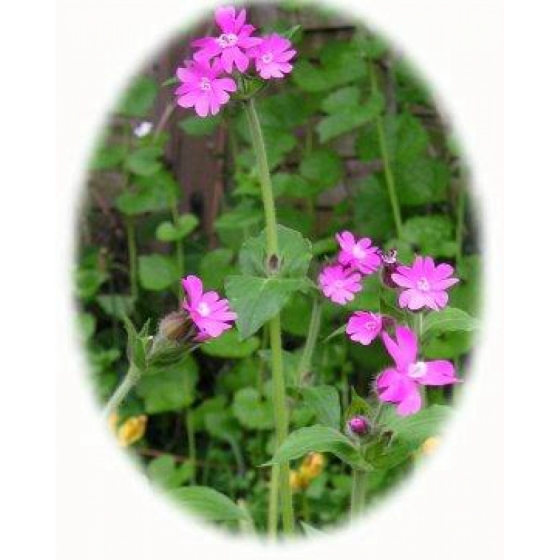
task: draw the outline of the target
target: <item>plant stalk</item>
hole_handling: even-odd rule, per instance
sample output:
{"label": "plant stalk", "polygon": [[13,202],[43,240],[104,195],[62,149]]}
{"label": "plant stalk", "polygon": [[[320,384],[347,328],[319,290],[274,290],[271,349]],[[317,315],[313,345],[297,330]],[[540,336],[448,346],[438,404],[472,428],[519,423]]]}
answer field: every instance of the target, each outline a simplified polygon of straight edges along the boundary
{"label": "plant stalk", "polygon": [[196,443],[194,425],[194,420],[192,410],[188,408],[186,414],[188,453],[189,458],[192,463],[193,471],[191,480],[193,485],[196,484],[196,468],[197,460],[196,447]]}
{"label": "plant stalk", "polygon": [[[265,227],[268,259],[278,254],[278,242],[276,214],[272,185],[264,140],[253,97],[245,103],[245,108],[252,140],[261,187],[261,194],[265,216]],[[276,448],[280,447],[288,435],[289,425],[282,356],[282,339],[280,317],[278,314],[269,321],[269,332],[272,363],[273,400],[276,434]],[[277,477],[272,469],[269,508],[273,509],[279,493],[283,528],[285,534],[292,534],[294,530],[294,519],[292,497],[289,481],[289,463],[279,464]],[[269,523],[276,524],[276,515],[269,510]],[[269,525],[269,534],[275,533],[276,529]]]}
{"label": "plant stalk", "polygon": [[321,304],[318,298],[314,298],[312,312],[308,329],[306,342],[298,367],[297,383],[301,388],[306,374],[309,371],[313,354],[316,344],[320,328],[322,308]]}
{"label": "plant stalk", "polygon": [[131,364],[128,371],[123,380],[111,397],[104,408],[102,415],[105,420],[109,418],[111,414],[117,411],[120,405],[139,380],[141,376],[141,371],[133,364]]}
{"label": "plant stalk", "polygon": [[363,511],[365,507],[368,478],[368,472],[357,469],[353,469],[352,474],[352,480],[351,501],[350,512],[351,520],[356,519]]}

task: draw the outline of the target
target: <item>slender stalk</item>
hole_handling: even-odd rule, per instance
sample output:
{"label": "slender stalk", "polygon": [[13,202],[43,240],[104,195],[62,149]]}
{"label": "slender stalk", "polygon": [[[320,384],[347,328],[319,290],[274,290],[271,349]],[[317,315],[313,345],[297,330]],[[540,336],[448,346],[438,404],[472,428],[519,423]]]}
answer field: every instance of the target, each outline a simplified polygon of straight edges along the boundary
{"label": "slender stalk", "polygon": [[[184,261],[183,242],[182,238],[176,240],[176,258],[178,270],[181,278],[184,272]],[[174,224],[178,229],[179,226],[179,212],[177,202],[176,200],[173,200],[170,206],[172,216]],[[183,296],[183,290],[180,281],[178,287],[178,292],[177,292],[179,303],[181,303]]]}
{"label": "slender stalk", "polygon": [[315,298],[313,304],[312,312],[308,329],[306,343],[298,367],[297,382],[299,387],[303,385],[304,378],[310,367],[313,354],[316,344],[320,328],[322,307],[318,298]]}
{"label": "slender stalk", "polygon": [[464,223],[466,195],[464,186],[461,184],[459,187],[457,206],[456,213],[457,213],[456,230],[456,264],[459,265],[462,259],[463,242],[464,228]]}
{"label": "slender stalk", "polygon": [[191,408],[188,408],[186,414],[187,433],[188,455],[190,460],[193,468],[192,479],[191,477],[192,484],[196,484],[196,468],[197,460],[196,447],[196,443],[194,425],[194,420]]}
{"label": "slender stalk", "polygon": [[[384,125],[382,116],[380,115],[375,118],[376,124],[376,129],[382,156],[384,173],[393,214],[393,216],[398,237],[402,238],[403,230],[401,212],[397,194],[395,181],[391,166],[390,157],[388,149]],[[370,73],[372,93],[378,90],[378,86],[374,68],[371,68]]]}
{"label": "slender stalk", "polygon": [[[270,174],[263,135],[253,98],[244,103],[253,145],[261,187],[261,194],[265,216],[265,227],[268,259],[278,254],[278,243],[276,214]],[[280,316],[278,315],[269,321],[269,332],[272,363],[273,401],[276,432],[276,447],[280,447],[288,435],[288,415],[282,358],[282,342]],[[280,496],[280,502],[284,533],[289,534],[294,533],[294,517],[291,491],[289,483],[289,467],[288,463],[279,464],[277,476],[273,467],[271,479],[270,502],[269,507],[273,510],[277,492]],[[276,516],[274,512],[269,510],[269,523],[276,524]],[[275,533],[276,529],[269,525],[269,534]]]}
{"label": "slender stalk", "polygon": [[111,397],[104,408],[102,415],[104,419],[108,419],[112,413],[116,412],[121,403],[136,384],[140,378],[141,372],[132,364],[131,364],[128,371],[123,380]]}
{"label": "slender stalk", "polygon": [[368,472],[357,469],[353,469],[352,474],[351,504],[350,509],[351,520],[353,520],[363,512],[365,506],[368,477]]}
{"label": "slender stalk", "polygon": [[129,262],[129,277],[131,296],[135,301],[138,297],[138,284],[137,261],[137,249],[135,232],[134,221],[132,217],[126,217],[125,221],[126,225],[126,232],[128,248]]}
{"label": "slender stalk", "polygon": [[277,535],[278,515],[278,501],[279,496],[278,492],[279,482],[279,466],[275,464],[271,469],[271,474],[269,491],[268,514],[267,524],[268,528],[268,534],[271,539],[275,540]]}

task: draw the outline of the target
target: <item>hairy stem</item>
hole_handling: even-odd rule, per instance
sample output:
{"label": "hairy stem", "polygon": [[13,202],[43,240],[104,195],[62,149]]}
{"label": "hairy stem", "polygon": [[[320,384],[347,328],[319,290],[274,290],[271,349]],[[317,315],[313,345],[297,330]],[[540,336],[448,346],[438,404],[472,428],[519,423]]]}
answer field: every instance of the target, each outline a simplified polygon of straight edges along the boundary
{"label": "hairy stem", "polygon": [[186,413],[187,434],[188,454],[189,458],[192,463],[193,471],[191,480],[192,484],[196,484],[196,468],[197,460],[196,447],[196,443],[194,425],[194,419],[193,414],[191,409],[189,408]]}
{"label": "hairy stem", "polygon": [[141,372],[132,364],[131,364],[127,373],[122,381],[107,403],[103,411],[102,415],[104,419],[108,419],[112,413],[117,412],[118,408],[123,401],[141,377]]}
{"label": "hairy stem", "polygon": [[351,500],[350,511],[351,519],[353,520],[363,512],[365,506],[368,477],[368,473],[358,469],[353,469],[352,474],[352,481]]}
{"label": "hairy stem", "polygon": [[[253,98],[244,103],[255,155],[261,188],[261,194],[265,217],[265,227],[268,259],[278,254],[278,243],[276,213],[270,173],[262,131]],[[280,447],[288,435],[289,424],[282,356],[282,338],[280,318],[278,314],[269,321],[269,333],[272,362],[273,401],[276,433],[276,448]],[[269,508],[273,508],[279,493],[284,533],[289,534],[294,533],[294,517],[291,491],[289,483],[289,463],[279,464],[277,476],[272,470]],[[269,510],[269,523],[276,524],[276,515]],[[275,533],[275,529],[269,526],[269,533]]]}
{"label": "hairy stem", "polygon": [[318,298],[314,298],[313,305],[306,341],[305,347],[298,366],[298,371],[297,380],[298,386],[302,386],[304,379],[310,368],[313,354],[316,344],[320,328],[322,307]]}

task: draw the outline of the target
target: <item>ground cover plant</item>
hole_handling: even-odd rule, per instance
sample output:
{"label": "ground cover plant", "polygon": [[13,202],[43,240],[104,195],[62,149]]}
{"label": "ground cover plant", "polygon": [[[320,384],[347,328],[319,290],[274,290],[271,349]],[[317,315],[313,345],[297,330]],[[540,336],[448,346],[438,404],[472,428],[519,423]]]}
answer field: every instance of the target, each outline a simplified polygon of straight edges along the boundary
{"label": "ground cover plant", "polygon": [[[369,503],[377,503],[437,447],[443,426],[462,388],[478,322],[477,294],[480,262],[465,169],[454,139],[424,84],[382,37],[344,19],[335,38],[321,42],[317,38],[338,16],[288,2],[273,11],[264,6],[223,6],[197,31],[180,37],[184,59],[164,81],[145,71],[133,81],[118,104],[93,156],[82,214],[76,282],[81,332],[90,362],[93,385],[104,407],[104,420],[149,479],[181,507],[227,529],[269,536],[317,535],[361,513]],[[205,141],[219,179],[211,187],[210,206],[187,194],[171,150],[179,135],[189,147]]]}

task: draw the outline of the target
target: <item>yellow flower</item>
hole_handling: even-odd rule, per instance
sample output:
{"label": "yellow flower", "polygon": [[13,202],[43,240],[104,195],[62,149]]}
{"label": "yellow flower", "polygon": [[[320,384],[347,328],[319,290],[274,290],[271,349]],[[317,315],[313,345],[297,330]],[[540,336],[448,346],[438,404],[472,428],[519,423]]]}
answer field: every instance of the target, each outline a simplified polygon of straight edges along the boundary
{"label": "yellow flower", "polygon": [[117,430],[117,438],[121,446],[125,447],[131,445],[141,439],[146,431],[147,419],[147,415],[142,415],[128,418]]}
{"label": "yellow flower", "polygon": [[420,450],[422,454],[426,456],[430,456],[436,451],[440,444],[440,439],[437,437],[431,437],[426,439],[421,446]]}
{"label": "yellow flower", "polygon": [[295,492],[307,488],[307,483],[302,477],[299,471],[290,470],[289,481],[291,490]]}
{"label": "yellow flower", "polygon": [[301,475],[309,482],[311,480],[319,476],[323,470],[325,462],[325,458],[323,454],[319,453],[310,453],[305,457],[299,470]]}

